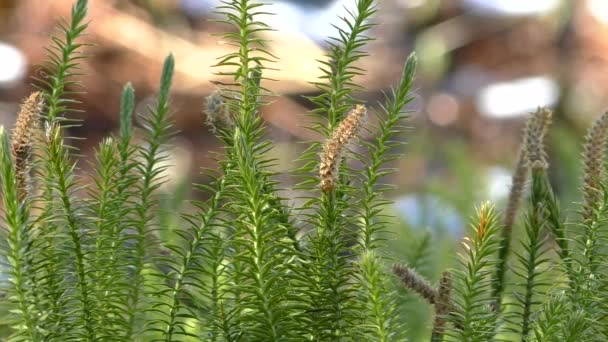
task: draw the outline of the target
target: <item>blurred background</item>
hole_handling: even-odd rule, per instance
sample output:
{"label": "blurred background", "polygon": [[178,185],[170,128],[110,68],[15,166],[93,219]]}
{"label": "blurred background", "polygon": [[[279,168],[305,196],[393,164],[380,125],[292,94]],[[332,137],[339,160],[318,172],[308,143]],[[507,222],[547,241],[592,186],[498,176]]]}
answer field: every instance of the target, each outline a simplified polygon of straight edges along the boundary
{"label": "blurred background", "polygon": [[[360,63],[368,74],[357,79],[368,90],[356,95],[373,106],[383,98],[382,92],[398,82],[403,62],[412,50],[419,55],[419,68],[415,86],[417,97],[408,109],[412,110],[409,133],[401,138],[408,141],[396,166],[399,170],[389,181],[397,185],[392,195],[396,202],[394,212],[401,223],[391,228],[391,255],[418,267],[421,272],[435,281],[443,268],[454,264],[454,253],[476,203],[487,199],[497,202],[501,209],[509,189],[511,173],[517,154],[520,135],[526,115],[540,105],[554,109],[555,121],[549,143],[552,180],[566,210],[578,200],[580,145],[587,126],[607,107],[608,80],[608,0],[379,0],[373,35],[377,38],[367,49],[371,55]],[[175,53],[177,74],[173,90],[173,109],[179,134],[174,141],[169,182],[163,189],[178,198],[164,201],[166,208],[178,208],[182,201],[195,195],[188,184],[207,181],[199,167],[214,167],[212,151],[219,149],[219,143],[204,125],[201,116],[205,96],[215,89],[211,81],[218,81],[211,67],[217,58],[232,50],[213,35],[227,30],[212,13],[219,0],[91,0],[88,59],[84,60],[82,82],[86,91],[78,96],[84,125],[69,134],[87,138],[77,143],[83,155],[90,159],[101,138],[117,130],[120,88],[129,80],[136,88],[140,111],[154,98],[163,59],[170,52]],[[310,83],[319,76],[317,59],[324,59],[324,38],[337,32],[331,24],[353,6],[354,0],[274,0],[271,11],[277,14],[262,19],[277,31],[265,35],[274,42],[268,47],[279,59],[269,77],[280,80],[265,85],[278,95],[263,112],[278,160],[277,171],[289,171],[304,146],[300,142],[316,138],[303,128],[306,113],[313,107],[303,96],[316,94]],[[46,57],[45,49],[59,17],[67,17],[72,0],[0,0],[0,123],[11,128],[21,100],[31,92],[31,80]],[[409,335],[414,342],[428,332],[428,308],[404,294],[404,314],[408,314]],[[178,224],[177,218],[167,215],[168,224]],[[91,166],[83,162],[80,167],[85,171]]]}

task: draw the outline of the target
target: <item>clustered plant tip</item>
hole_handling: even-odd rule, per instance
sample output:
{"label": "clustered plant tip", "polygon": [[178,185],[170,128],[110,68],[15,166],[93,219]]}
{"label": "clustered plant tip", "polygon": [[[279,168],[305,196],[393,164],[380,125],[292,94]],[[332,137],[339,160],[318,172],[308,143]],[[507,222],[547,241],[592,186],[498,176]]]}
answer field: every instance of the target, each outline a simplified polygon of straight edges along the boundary
{"label": "clustered plant tip", "polygon": [[221,91],[215,91],[206,98],[205,118],[205,122],[213,133],[217,133],[218,130],[228,130],[234,126],[234,121],[230,113],[229,108],[222,95]]}
{"label": "clustered plant tip", "polygon": [[[513,174],[511,187],[505,211],[502,230],[501,243],[498,256],[499,262],[497,270],[497,280],[494,287],[494,297],[499,297],[502,291],[505,280],[507,264],[508,259],[507,254],[510,248],[511,238],[513,227],[526,183],[529,178],[530,168],[547,168],[546,154],[544,150],[544,139],[551,121],[552,112],[545,108],[539,108],[534,112],[526,123],[523,133],[523,137],[516,166]],[[495,310],[500,308],[500,302],[497,301],[494,305]]]}
{"label": "clustered plant tip", "polygon": [[433,288],[429,282],[415,271],[408,267],[403,265],[395,264],[393,267],[393,271],[399,278],[401,282],[405,287],[410,289],[415,292],[423,298],[430,304],[436,304],[438,300],[439,295],[437,289]]}
{"label": "clustered plant tip", "polygon": [[601,185],[603,170],[603,160],[606,153],[606,149],[608,141],[608,113],[604,113],[593,125],[589,130],[585,138],[585,142],[583,147],[584,178],[583,183],[584,203],[583,214],[585,219],[590,219],[601,197]]}
{"label": "clustered plant tip", "polygon": [[338,175],[339,175],[339,165],[349,144],[356,138],[364,123],[367,113],[366,107],[362,105],[356,105],[356,107],[350,111],[340,123],[338,127],[333,131],[331,136],[324,145],[320,160],[319,173],[321,189],[326,192],[331,191],[335,188]]}
{"label": "clustered plant tip", "polygon": [[547,169],[548,165],[546,153],[544,147],[544,139],[552,120],[552,112],[545,108],[539,108],[530,118],[527,123],[524,132],[524,139],[525,153],[528,163],[528,167],[534,169],[543,168]]}
{"label": "clustered plant tip", "polygon": [[[170,228],[162,216],[161,186],[165,180],[173,128],[170,94],[175,62],[171,54],[164,61],[156,102],[140,114],[135,112],[136,91],[126,83],[117,109],[121,124],[116,134],[103,140],[95,152],[94,168],[87,174],[78,169],[66,128],[79,123],[70,116],[77,108],[73,95],[79,90],[79,60],[84,58],[87,0],[77,0],[49,49],[48,61],[32,95],[24,102],[11,135],[0,126],[0,178],[3,220],[0,232],[0,308],[8,308],[0,321],[1,341],[209,341],[213,342],[322,341],[404,341],[415,320],[401,309],[405,301],[394,285],[419,297],[433,309],[434,317],[426,323],[426,341],[607,341],[608,255],[608,195],[603,162],[608,140],[608,113],[599,118],[589,131],[583,146],[583,198],[573,220],[562,213],[549,179],[549,161],[545,148],[552,112],[540,107],[527,121],[504,217],[489,202],[480,205],[459,251],[458,262],[442,272],[437,282],[422,277],[421,262],[388,266],[384,243],[392,221],[388,213],[387,187],[381,181],[394,170],[390,168],[403,133],[417,62],[413,54],[406,59],[399,82],[377,107],[365,105],[353,95],[365,88],[356,81],[364,71],[356,64],[365,54],[377,2],[371,0],[353,0],[357,7],[345,17],[337,36],[328,38],[328,51],[316,87],[309,129],[322,138],[308,143],[293,175],[300,180],[295,187],[302,201],[285,198],[284,186],[277,181],[260,111],[267,103],[266,70],[276,58],[264,48],[268,44],[257,33],[270,28],[257,18],[273,10],[254,0],[224,0],[217,11],[234,29],[222,36],[236,48],[216,63],[226,82],[205,100],[203,121],[225,146],[217,155],[218,171],[203,171],[213,180],[193,186],[207,196],[182,213],[178,225]],[[362,138],[361,130],[369,131],[371,138]],[[136,145],[136,134],[144,141]]]}
{"label": "clustered plant tip", "polygon": [[14,162],[17,181],[16,185],[18,190],[20,200],[23,201],[27,195],[31,191],[30,176],[30,171],[32,167],[32,155],[35,143],[41,132],[39,125],[41,114],[43,110],[44,101],[42,92],[34,92],[24,101],[18,114],[16,123],[11,135],[11,149]]}

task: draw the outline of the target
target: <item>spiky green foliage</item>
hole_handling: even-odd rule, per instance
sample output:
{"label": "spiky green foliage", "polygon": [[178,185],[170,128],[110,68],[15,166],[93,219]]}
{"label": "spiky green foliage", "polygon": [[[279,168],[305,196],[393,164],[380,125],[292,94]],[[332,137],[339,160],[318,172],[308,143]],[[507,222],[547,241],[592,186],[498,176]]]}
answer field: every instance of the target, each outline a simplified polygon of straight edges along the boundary
{"label": "spiky green foliage", "polygon": [[[365,234],[371,246],[371,228],[364,233],[356,223],[354,213],[348,211],[350,201],[354,201],[355,191],[353,184],[347,181],[345,175],[351,173],[346,161],[353,155],[339,153],[333,148],[324,148],[321,142],[312,142],[301,160],[305,163],[300,172],[307,178],[299,187],[312,195],[301,210],[307,216],[306,222],[312,229],[302,257],[309,266],[300,277],[303,286],[301,290],[309,296],[309,307],[314,308],[309,312],[307,333],[315,339],[330,339],[353,338],[360,333],[359,329],[348,329],[361,319],[360,311],[352,300],[358,290],[353,281],[357,273],[352,251],[359,239],[359,234]],[[349,124],[347,114],[354,108],[357,101],[352,98],[352,92],[364,88],[355,81],[355,77],[365,72],[355,64],[367,54],[361,49],[370,39],[366,34],[371,27],[369,19],[376,10],[373,0],[357,0],[354,11],[342,19],[351,30],[347,32],[339,28],[339,36],[328,39],[329,53],[321,69],[323,76],[315,85],[321,94],[311,99],[317,108],[312,112],[310,129],[326,139],[325,146],[331,146],[332,133],[339,131],[341,123]],[[383,127],[386,137],[380,138],[380,144],[386,143],[399,123],[402,108],[397,106],[408,102],[407,95],[411,82],[411,75],[406,75],[399,89],[401,97],[395,99],[396,104],[390,113],[392,122],[387,127]],[[315,177],[319,169],[324,170],[323,160],[319,163],[319,154],[324,150],[328,159],[340,165],[340,172],[332,172],[332,191],[318,191],[319,178]],[[377,164],[371,166],[371,177],[380,177],[385,149],[373,156],[378,158]],[[359,215],[369,215],[364,207]],[[354,126],[362,126],[363,122],[353,122]],[[376,324],[385,320],[376,316]],[[367,275],[374,274],[375,270],[368,270]],[[366,264],[375,268],[373,263]],[[373,221],[377,218],[367,217]],[[337,144],[341,148],[347,148]]]}
{"label": "spiky green foliage", "polygon": [[545,303],[533,328],[533,332],[534,336],[528,340],[535,341],[551,342],[564,341],[578,341],[576,340],[593,341],[598,340],[599,336],[593,334],[593,332],[588,323],[585,323],[585,316],[584,312],[574,307],[571,302],[566,299],[563,292],[561,292],[552,297]]}
{"label": "spiky green foliage", "polygon": [[74,326],[79,327],[82,331],[72,328],[70,334],[75,333],[74,338],[93,339],[94,333],[92,314],[95,305],[92,299],[91,286],[88,280],[88,276],[86,267],[88,255],[84,248],[86,244],[84,240],[86,237],[80,228],[86,224],[82,214],[82,205],[78,204],[74,195],[78,185],[74,173],[75,163],[70,161],[67,149],[60,135],[60,126],[51,124],[47,129],[47,147],[46,154],[52,161],[52,189],[57,195],[59,211],[58,218],[65,226],[70,241],[66,246],[74,257],[74,267],[68,271],[76,278],[76,282],[72,284],[74,293],[69,293],[67,297],[69,301],[76,303],[79,314],[75,317]]}
{"label": "spiky green foliage", "polygon": [[2,233],[2,237],[6,242],[6,266],[1,268],[8,275],[7,284],[3,284],[2,288],[7,290],[9,301],[16,315],[14,340],[20,339],[36,341],[40,340],[40,333],[37,326],[39,312],[36,303],[36,295],[32,277],[34,273],[32,259],[32,247],[33,239],[30,218],[30,204],[29,199],[20,202],[17,188],[16,175],[11,153],[11,148],[8,136],[4,129],[0,127],[0,170],[3,193],[4,223],[7,231]]}
{"label": "spiky green foliage", "polygon": [[[135,233],[131,237],[135,245],[132,257],[135,277],[129,289],[128,310],[128,326],[125,338],[131,340],[142,333],[142,325],[139,316],[144,308],[148,309],[144,303],[148,290],[145,286],[145,271],[153,273],[158,272],[151,259],[151,251],[158,250],[158,240],[155,234],[156,227],[154,222],[155,216],[153,212],[158,204],[158,200],[155,196],[155,192],[161,185],[165,179],[163,173],[168,166],[162,164],[168,157],[168,153],[163,146],[171,136],[171,123],[169,107],[169,93],[172,81],[174,69],[174,57],[170,54],[165,60],[160,81],[160,90],[155,106],[148,108],[148,115],[142,116],[142,123],[146,133],[144,140],[144,145],[138,152],[142,161],[136,166],[135,173],[141,181],[135,185],[138,196],[134,218],[131,223]],[[160,310],[153,306],[150,310]]]}
{"label": "spiky green foliage", "polygon": [[495,300],[490,296],[492,287],[493,273],[497,264],[497,255],[500,245],[499,226],[494,209],[490,204],[486,203],[478,209],[477,216],[472,223],[472,236],[466,239],[463,245],[463,250],[461,258],[462,268],[454,272],[455,283],[453,300],[454,306],[454,316],[452,317],[454,329],[445,334],[456,341],[488,341],[492,339],[494,333],[493,328],[496,323],[497,318],[491,307]]}
{"label": "spiky green foliage", "polygon": [[362,207],[357,209],[357,213],[360,217],[361,235],[359,243],[364,250],[372,250],[380,247],[381,232],[386,223],[380,214],[388,202],[382,198],[382,194],[391,188],[381,183],[382,178],[392,174],[394,170],[385,167],[398,156],[389,152],[403,145],[392,138],[404,132],[403,120],[407,118],[407,113],[403,109],[412,99],[411,90],[417,63],[415,55],[410,55],[406,61],[400,83],[395,91],[393,90],[391,96],[387,96],[382,108],[383,115],[378,115],[378,125],[375,139],[371,142],[363,142],[369,153],[369,157],[361,155],[359,157],[366,167],[361,183],[364,184],[360,203]]}
{"label": "spiky green foliage", "polygon": [[[86,236],[82,227],[86,226],[83,211],[84,206],[76,200],[74,193],[78,190],[79,186],[75,172],[76,164],[70,157],[70,148],[66,143],[62,135],[63,126],[70,121],[64,115],[68,110],[67,105],[72,101],[64,97],[71,92],[65,89],[78,84],[70,79],[77,75],[80,43],[75,42],[83,33],[87,26],[84,22],[87,11],[87,1],[79,1],[73,6],[71,21],[61,26],[65,39],[54,38],[55,45],[49,50],[50,65],[48,69],[55,73],[44,80],[47,99],[47,110],[45,114],[45,136],[41,156],[44,161],[45,174],[41,177],[46,185],[44,207],[45,214],[54,216],[59,227],[51,227],[48,233],[49,247],[55,255],[48,255],[51,260],[59,256],[57,260],[59,263],[66,252],[74,258],[72,265],[65,264],[57,270],[51,262],[47,263],[52,267],[48,271],[49,280],[63,275],[64,279],[53,279],[49,287],[63,304],[72,305],[77,313],[64,322],[65,312],[52,307],[51,312],[57,324],[65,328],[69,338],[90,340],[94,338],[94,326],[92,318],[95,304],[92,295],[91,285],[88,280],[87,260],[88,256],[84,240]],[[61,247],[56,247],[53,234],[68,237],[61,240]],[[69,277],[74,277],[76,282],[68,283],[64,280]]]}
{"label": "spiky green foliage", "polygon": [[69,89],[78,86],[78,82],[72,79],[79,75],[79,60],[84,58],[81,51],[84,44],[78,41],[84,33],[88,25],[85,21],[86,19],[88,4],[88,0],[78,0],[72,8],[70,21],[60,21],[59,27],[64,37],[56,36],[52,37],[53,43],[47,50],[48,54],[48,62],[43,67],[43,73],[47,73],[47,77],[40,78],[41,87],[45,92],[47,96],[47,103],[48,109],[46,113],[47,121],[52,122],[66,120],[71,119],[63,116],[71,109],[67,106],[75,102],[74,100],[66,97],[66,95],[75,94],[75,89]]}
{"label": "spiky green foliage", "polygon": [[[81,240],[75,224],[66,224],[65,219],[70,216],[73,221],[74,215],[69,192],[74,189],[70,167],[57,158],[61,158],[66,161],[67,153],[64,149],[69,149],[60,138],[62,127],[74,124],[74,120],[67,118],[65,114],[75,109],[70,106],[76,102],[65,95],[77,93],[78,83],[73,77],[78,76],[78,62],[81,57],[83,44],[79,41],[87,26],[85,19],[87,12],[87,1],[80,0],[72,8],[70,20],[60,22],[60,33],[52,37],[53,43],[48,50],[48,61],[42,68],[43,77],[38,79],[38,85],[43,92],[46,99],[46,109],[41,113],[44,118],[44,131],[39,137],[41,147],[36,149],[34,153],[39,156],[40,161],[34,170],[35,174],[34,178],[37,183],[43,185],[43,196],[32,198],[32,207],[41,208],[41,213],[32,228],[38,233],[38,237],[34,243],[38,252],[32,261],[40,284],[37,303],[40,311],[40,319],[38,328],[45,339],[54,338],[54,331],[69,331],[71,322],[67,322],[65,314],[62,309],[73,298],[64,279],[67,270],[66,250],[77,248],[73,243]],[[85,276],[83,255],[80,253],[78,264],[80,280]],[[88,300],[87,287],[81,286],[81,294]],[[71,236],[72,244],[67,244],[67,235]],[[63,195],[58,193],[58,186],[64,189]],[[82,307],[83,316],[88,316],[87,310]],[[65,215],[65,209],[72,213]],[[66,228],[70,226],[71,235]],[[71,269],[68,274],[73,274]]]}
{"label": "spiky green foliage", "polygon": [[[456,276],[448,311],[444,316],[450,322],[442,338],[433,333],[433,341],[451,340],[464,341],[601,341],[606,340],[606,284],[605,272],[606,202],[605,173],[601,167],[606,151],[606,114],[591,127],[584,146],[583,200],[580,212],[582,219],[575,224],[568,224],[563,217],[548,177],[548,163],[543,145],[551,115],[546,109],[540,109],[528,119],[524,136],[523,161],[519,160],[515,183],[531,174],[531,182],[526,209],[522,222],[518,221],[511,203],[507,209],[509,230],[519,225],[520,235],[511,243],[501,242],[497,234],[510,238],[511,232],[500,232],[501,228],[483,229],[484,234],[479,234],[479,226],[465,247],[464,264],[453,272]],[[515,184],[519,189],[510,195],[522,196],[523,184]]]}
{"label": "spiky green foliage", "polygon": [[361,198],[356,202],[362,206],[355,210],[360,232],[359,241],[363,256],[362,262],[359,266],[362,302],[367,302],[368,312],[365,325],[371,327],[364,338],[369,340],[388,341],[398,338],[395,334],[398,329],[393,318],[396,305],[390,298],[395,295],[388,291],[387,280],[384,274],[380,257],[374,251],[382,247],[382,241],[387,225],[391,223],[383,213],[390,201],[385,200],[381,196],[389,187],[380,184],[381,179],[394,171],[385,167],[396,157],[389,152],[401,144],[391,140],[394,136],[403,132],[402,120],[406,118],[407,113],[402,110],[412,99],[410,92],[416,66],[416,57],[412,55],[406,60],[400,84],[391,97],[387,97],[383,110],[386,116],[379,116],[379,133],[373,143],[365,144],[369,152],[369,157],[359,156],[366,167],[361,181],[364,185]]}
{"label": "spiky green foliage", "polygon": [[549,246],[547,242],[548,234],[547,226],[548,222],[547,218],[546,197],[548,182],[544,169],[534,169],[532,173],[532,187],[530,197],[530,208],[526,216],[524,226],[525,238],[520,241],[523,251],[515,253],[516,265],[512,268],[517,280],[515,291],[515,302],[510,306],[517,307],[511,313],[510,321],[515,324],[510,329],[515,329],[519,335],[526,339],[529,335],[533,311],[535,311],[540,303],[541,289],[550,286],[549,280],[545,275],[550,264]]}
{"label": "spiky green foliage", "polygon": [[[229,76],[235,81],[222,90],[224,127],[214,128],[227,147],[220,163],[222,172],[211,185],[199,187],[212,195],[209,201],[197,204],[199,214],[184,214],[191,228],[169,232],[171,242],[159,243],[154,211],[158,203],[155,194],[163,180],[165,153],[163,146],[170,136],[169,95],[173,65],[172,56],[167,59],[162,73],[160,93],[156,104],[143,116],[144,143],[139,147],[132,144],[134,93],[130,85],[124,88],[120,112],[120,135],[102,142],[96,154],[92,186],[82,187],[88,198],[75,195],[81,183],[74,159],[62,130],[74,119],[65,115],[71,111],[66,105],[75,103],[73,90],[82,44],[76,41],[85,31],[86,1],[78,1],[73,8],[71,21],[62,26],[66,37],[54,40],[46,77],[41,82],[47,96],[44,139],[38,156],[42,166],[38,181],[48,186],[38,200],[44,208],[37,224],[45,230],[39,247],[52,247],[40,262],[41,275],[48,293],[42,293],[42,304],[48,312],[42,329],[49,339],[77,339],[94,340],[143,338],[173,340],[195,335],[199,331],[214,340],[281,340],[303,336],[360,336],[372,330],[385,341],[395,334],[387,283],[380,258],[373,253],[379,247],[380,233],[384,224],[380,209],[388,203],[379,197],[378,180],[388,173],[382,167],[392,159],[386,153],[395,146],[390,138],[401,131],[400,122],[405,116],[402,109],[411,99],[410,93],[416,59],[408,59],[401,84],[381,112],[378,139],[368,145],[370,160],[365,191],[357,195],[366,201],[356,212],[366,222],[360,227],[336,219],[344,209],[337,210],[329,196],[317,203],[316,210],[328,212],[317,223],[324,225],[325,233],[315,235],[310,239],[322,243],[305,250],[300,249],[290,212],[277,192],[267,153],[271,145],[264,137],[264,126],[259,114],[266,91],[262,86],[264,66],[275,58],[264,49],[265,42],[255,35],[268,27],[255,19],[263,13],[261,4],[244,1],[226,1],[218,10],[237,31],[223,36],[238,46],[238,51],[219,60],[221,75]],[[358,87],[353,79],[360,71],[354,63],[365,55],[360,50],[369,39],[362,34],[370,28],[368,20],[375,10],[373,1],[359,1],[353,17],[343,19],[353,26],[331,42],[330,60],[333,69],[327,72],[328,83],[317,84],[323,94],[315,101],[330,109],[331,124],[326,137],[356,102],[350,95]],[[298,301],[297,293],[311,262],[331,270],[316,269],[318,275],[331,277],[322,281],[318,294],[325,302],[320,315],[311,314],[318,309],[308,301]],[[359,304],[349,295],[359,293],[361,280],[368,284]],[[349,243],[362,243],[349,255],[343,255]],[[357,316],[354,310],[369,306],[370,315]],[[360,318],[375,325],[355,330]],[[346,126],[342,130],[354,138],[356,132]],[[350,124],[360,126],[364,112]],[[328,322],[325,309],[336,319]]]}
{"label": "spiky green foliage", "polygon": [[235,252],[230,257],[235,266],[228,274],[236,285],[234,293],[235,301],[234,315],[241,332],[253,341],[276,341],[284,339],[293,332],[286,299],[289,281],[287,269],[288,261],[293,252],[289,237],[289,223],[283,218],[284,212],[269,168],[274,162],[266,157],[271,145],[264,137],[264,127],[259,112],[265,90],[261,85],[265,64],[272,62],[273,57],[265,48],[265,42],[253,34],[268,29],[265,24],[256,20],[259,15],[264,13],[262,4],[244,0],[228,2],[218,8],[221,14],[225,14],[227,23],[236,27],[238,32],[223,36],[240,47],[238,52],[226,56],[218,62],[219,67],[235,66],[234,70],[222,73],[233,78],[235,82],[232,90],[239,94],[228,106],[235,119],[228,158],[231,167],[225,169],[228,186],[225,206],[234,220],[228,229],[230,233],[229,247]]}

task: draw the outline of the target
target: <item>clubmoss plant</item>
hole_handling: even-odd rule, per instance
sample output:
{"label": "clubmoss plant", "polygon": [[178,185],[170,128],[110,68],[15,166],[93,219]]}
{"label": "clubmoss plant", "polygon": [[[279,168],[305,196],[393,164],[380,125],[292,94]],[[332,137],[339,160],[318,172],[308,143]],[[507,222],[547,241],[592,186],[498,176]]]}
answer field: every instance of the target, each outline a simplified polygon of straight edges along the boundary
{"label": "clubmoss plant", "polygon": [[[213,181],[192,185],[208,199],[192,202],[193,209],[182,213],[179,227],[167,227],[160,215],[160,187],[166,180],[166,161],[172,136],[171,84],[176,61],[170,54],[163,65],[157,100],[143,113],[135,113],[136,93],[129,83],[123,89],[119,111],[120,131],[100,143],[89,175],[81,171],[66,128],[79,124],[71,115],[79,107],[73,96],[79,90],[79,59],[84,58],[87,0],[77,0],[70,19],[60,24],[60,34],[54,37],[36,90],[24,103],[11,136],[0,127],[0,168],[3,222],[0,231],[0,300],[10,311],[0,322],[10,322],[11,334],[1,339],[11,341],[403,341],[409,320],[400,313],[397,284],[422,297],[435,310],[430,341],[603,341],[608,340],[606,255],[608,206],[603,160],[606,149],[606,114],[599,119],[587,135],[583,156],[585,174],[579,220],[570,224],[564,220],[548,176],[550,169],[544,144],[551,118],[551,112],[541,108],[528,120],[504,220],[489,202],[481,205],[463,244],[457,266],[443,272],[437,286],[415,270],[425,265],[422,257],[408,266],[396,264],[390,273],[383,241],[391,221],[383,178],[389,175],[408,112],[403,110],[411,100],[417,58],[412,54],[405,62],[399,84],[377,105],[365,104],[353,95],[364,88],[356,78],[365,72],[357,63],[365,57],[376,1],[353,0],[356,5],[335,37],[328,39],[329,48],[317,88],[309,129],[319,135],[298,161],[293,175],[302,181],[295,187],[305,198],[298,206],[284,197],[283,185],[277,181],[261,111],[269,99],[265,74],[275,60],[258,32],[271,29],[257,18],[272,10],[255,0],[225,0],[217,11],[233,29],[222,37],[236,48],[217,62],[218,74],[227,80],[206,100],[201,128],[205,122],[225,147],[216,156],[219,170],[203,170]],[[134,144],[134,132],[142,131],[143,143]],[[431,237],[427,236],[421,250],[429,248]],[[519,207],[525,207],[523,218],[516,214]],[[529,192],[524,184],[531,179]]]}
{"label": "clubmoss plant", "polygon": [[[474,223],[472,237],[466,239],[461,258],[462,266],[450,271],[454,277],[448,313],[435,304],[436,319],[445,319],[447,323],[441,331],[433,329],[432,341],[485,341],[496,340],[519,341],[602,341],[606,339],[606,330],[602,319],[606,308],[603,297],[606,283],[604,265],[606,258],[605,245],[606,195],[603,162],[605,151],[604,115],[591,127],[583,145],[583,200],[580,205],[580,221],[568,224],[562,216],[548,176],[549,164],[544,145],[552,115],[547,109],[539,108],[527,122],[520,154],[513,180],[513,186],[506,210],[504,224],[499,226],[497,215],[488,205],[482,206]],[[524,181],[531,178],[526,215],[519,219],[516,214],[517,203],[525,190]],[[522,230],[521,237],[514,237],[511,232],[519,223]],[[404,285],[415,293],[419,293],[416,286],[405,281]],[[396,268],[394,273],[401,275],[400,269]],[[443,288],[444,276],[438,290]]]}

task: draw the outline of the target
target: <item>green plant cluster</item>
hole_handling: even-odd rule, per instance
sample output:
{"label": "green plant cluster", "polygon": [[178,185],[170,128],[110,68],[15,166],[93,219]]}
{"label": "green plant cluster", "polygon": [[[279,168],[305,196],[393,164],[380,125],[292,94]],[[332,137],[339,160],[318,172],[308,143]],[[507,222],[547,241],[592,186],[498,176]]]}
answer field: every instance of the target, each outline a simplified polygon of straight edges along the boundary
{"label": "green plant cluster", "polygon": [[[48,51],[49,61],[35,91],[24,103],[12,135],[0,128],[0,172],[2,192],[3,224],[0,234],[0,303],[8,309],[0,324],[10,327],[9,341],[404,341],[409,318],[400,315],[400,297],[394,286],[399,283],[428,302],[436,310],[431,341],[607,341],[606,306],[606,226],[608,193],[604,187],[604,158],[608,137],[608,114],[591,127],[584,149],[585,179],[579,221],[565,223],[547,176],[549,166],[542,144],[552,117],[541,108],[528,121],[508,207],[502,220],[489,203],[481,206],[461,250],[460,265],[445,271],[436,287],[417,273],[416,266],[395,264],[391,273],[384,247],[387,227],[393,223],[387,212],[385,177],[395,170],[390,168],[407,113],[403,108],[413,99],[411,91],[417,60],[412,54],[405,63],[400,82],[373,111],[353,96],[364,88],[355,78],[365,72],[356,63],[365,56],[375,5],[374,0],[356,0],[356,9],[343,19],[348,28],[329,40],[327,62],[320,62],[323,75],[315,85],[320,95],[310,98],[316,109],[310,113],[310,130],[319,136],[302,155],[293,176],[300,180],[293,191],[301,197],[285,199],[268,154],[272,146],[259,113],[270,97],[264,74],[275,59],[259,33],[270,28],[256,19],[267,11],[264,5],[252,0],[225,1],[217,10],[233,29],[222,37],[233,44],[236,50],[217,61],[218,74],[229,80],[207,99],[206,122],[225,147],[217,157],[219,171],[204,170],[214,181],[195,185],[208,199],[192,203],[196,210],[184,212],[176,228],[161,224],[159,187],[166,181],[167,147],[173,135],[170,102],[174,57],[165,59],[156,103],[139,115],[139,125],[134,125],[135,93],[128,83],[122,92],[119,133],[100,142],[91,174],[79,175],[71,137],[65,137],[66,128],[79,123],[69,116],[75,109],[73,94],[78,91],[79,61],[83,56],[87,0],[78,0]],[[526,215],[520,219],[516,211],[525,196]],[[135,143],[134,130],[142,131],[143,141]],[[361,139],[363,131],[372,139]]]}

